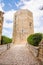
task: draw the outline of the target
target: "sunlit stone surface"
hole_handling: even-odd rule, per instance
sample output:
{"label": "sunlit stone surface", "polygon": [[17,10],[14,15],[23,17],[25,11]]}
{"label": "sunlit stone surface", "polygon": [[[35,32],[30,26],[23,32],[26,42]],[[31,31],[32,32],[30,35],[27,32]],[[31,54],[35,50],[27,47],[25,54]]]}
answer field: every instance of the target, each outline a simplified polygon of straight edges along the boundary
{"label": "sunlit stone surface", "polygon": [[3,15],[4,13],[0,11],[0,43],[1,45],[1,40],[2,32],[3,20]]}
{"label": "sunlit stone surface", "polygon": [[29,36],[29,35],[34,33],[33,20],[33,16],[32,12],[31,12],[27,10],[20,10],[16,12],[14,16],[14,20],[13,31],[13,43],[18,43],[16,44],[22,43],[26,43],[27,36]]}

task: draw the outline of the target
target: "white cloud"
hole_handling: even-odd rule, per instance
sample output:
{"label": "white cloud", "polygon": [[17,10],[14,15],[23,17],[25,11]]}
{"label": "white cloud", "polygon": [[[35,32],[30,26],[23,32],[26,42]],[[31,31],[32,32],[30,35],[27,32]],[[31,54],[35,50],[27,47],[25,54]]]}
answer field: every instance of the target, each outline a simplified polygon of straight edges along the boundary
{"label": "white cloud", "polygon": [[[5,27],[9,27],[7,28],[12,27],[13,23],[14,15],[16,11],[12,10],[10,11],[5,12],[4,17],[4,22],[3,26]],[[9,21],[8,20],[13,22],[9,24],[5,21]]]}
{"label": "white cloud", "polygon": [[15,4],[18,8],[22,3],[20,1],[19,3],[15,3]]}
{"label": "white cloud", "polygon": [[21,0],[17,3],[14,4],[18,7],[23,4],[26,4],[24,3],[31,0]]}
{"label": "white cloud", "polygon": [[12,32],[11,32],[7,30],[3,29],[2,33],[3,31],[2,35],[7,36],[11,38],[12,38]]}
{"label": "white cloud", "polygon": [[3,11],[3,8],[5,4],[3,3],[4,2],[0,3],[0,11]]}
{"label": "white cloud", "polygon": [[11,30],[13,26],[13,22],[9,24],[5,22],[4,21],[3,27],[6,28],[11,28]]}
{"label": "white cloud", "polygon": [[0,5],[0,11],[3,11],[2,7]]}
{"label": "white cloud", "polygon": [[[3,26],[2,35],[5,35],[9,37],[12,37],[13,27],[13,22],[8,24],[8,22],[7,24],[4,20]],[[6,28],[11,29],[11,31],[6,29]]]}
{"label": "white cloud", "polygon": [[[7,36],[12,37],[13,23],[14,15],[16,11],[12,10],[10,11],[5,12],[4,16],[4,20],[3,27],[3,32],[2,30],[3,35],[7,35]],[[10,31],[9,31],[5,29],[4,28],[8,28],[12,30]],[[5,21],[12,21],[12,23],[8,23]],[[9,33],[10,34],[8,34],[8,33]]]}
{"label": "white cloud", "polygon": [[13,21],[14,13],[17,12],[12,9],[13,10],[5,12],[4,17],[5,22],[7,20]]}
{"label": "white cloud", "polygon": [[34,29],[35,31],[34,30],[35,34],[37,32],[43,33],[43,27],[39,27],[38,29],[38,27]]}
{"label": "white cloud", "polygon": [[[10,11],[5,12],[4,16],[4,20],[3,27],[10,28],[12,29],[13,25],[14,13],[17,11],[12,10]],[[12,23],[9,23],[9,24],[5,21],[12,21]]]}
{"label": "white cloud", "polygon": [[31,1],[25,1],[23,2],[24,4],[25,5],[20,8],[24,9],[28,9],[32,11],[32,12],[37,10],[43,3],[43,0],[29,0]]}

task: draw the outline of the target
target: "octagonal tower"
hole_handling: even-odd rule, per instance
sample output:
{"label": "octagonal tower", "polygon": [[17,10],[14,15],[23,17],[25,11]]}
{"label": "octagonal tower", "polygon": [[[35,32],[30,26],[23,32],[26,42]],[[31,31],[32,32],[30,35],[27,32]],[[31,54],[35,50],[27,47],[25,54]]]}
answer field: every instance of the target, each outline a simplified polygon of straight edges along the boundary
{"label": "octagonal tower", "polygon": [[32,12],[29,11],[29,10],[23,9],[25,10],[20,10],[15,13],[14,17],[14,21],[13,25],[14,23],[13,28],[13,43],[18,43],[16,44],[22,43],[26,43],[28,41],[26,41],[28,36],[31,34],[35,33],[34,32],[33,20],[33,16]]}

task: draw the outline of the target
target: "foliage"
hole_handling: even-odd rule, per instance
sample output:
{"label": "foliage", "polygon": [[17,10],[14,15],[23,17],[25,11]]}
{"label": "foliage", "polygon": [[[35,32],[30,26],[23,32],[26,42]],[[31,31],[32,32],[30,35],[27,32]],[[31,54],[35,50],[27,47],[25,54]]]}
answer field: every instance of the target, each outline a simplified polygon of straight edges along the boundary
{"label": "foliage", "polygon": [[9,38],[5,36],[2,36],[1,44],[7,44],[12,42],[12,39]]}
{"label": "foliage", "polygon": [[42,40],[43,38],[43,33],[42,35]]}
{"label": "foliage", "polygon": [[28,35],[27,41],[28,43],[34,46],[38,46],[40,41],[42,40],[42,34],[40,33],[37,33],[33,34],[29,36]]}

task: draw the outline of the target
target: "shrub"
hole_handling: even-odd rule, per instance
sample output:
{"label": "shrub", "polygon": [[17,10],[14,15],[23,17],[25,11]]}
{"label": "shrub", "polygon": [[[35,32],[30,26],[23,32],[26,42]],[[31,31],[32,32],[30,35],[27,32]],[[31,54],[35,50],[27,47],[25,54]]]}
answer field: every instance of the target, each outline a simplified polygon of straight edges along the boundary
{"label": "shrub", "polygon": [[12,42],[12,39],[9,38],[5,36],[2,36],[1,44],[7,44]]}
{"label": "shrub", "polygon": [[43,38],[43,33],[42,35],[42,40]]}
{"label": "shrub", "polygon": [[37,33],[33,34],[29,36],[28,35],[27,41],[28,43],[34,46],[38,46],[40,41],[42,40],[42,34],[40,33]]}

